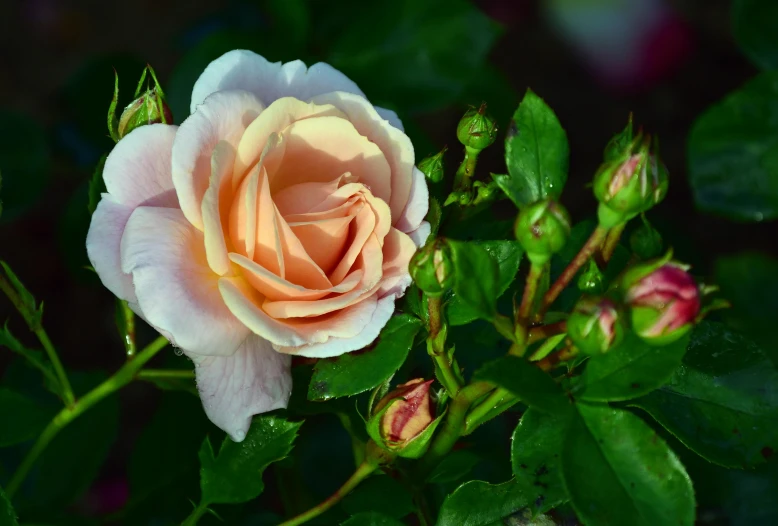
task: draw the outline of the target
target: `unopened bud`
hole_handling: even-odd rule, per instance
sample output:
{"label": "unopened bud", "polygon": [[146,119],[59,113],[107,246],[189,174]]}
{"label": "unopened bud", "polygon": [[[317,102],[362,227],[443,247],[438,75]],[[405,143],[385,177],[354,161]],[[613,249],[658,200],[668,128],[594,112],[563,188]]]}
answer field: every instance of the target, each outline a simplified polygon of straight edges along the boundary
{"label": "unopened bud", "polygon": [[622,278],[621,286],[624,292],[624,301],[630,307],[632,326],[637,335],[649,343],[657,345],[665,345],[679,339],[691,330],[700,312],[701,304],[699,287],[683,265],[664,259],[660,259],[638,265],[627,271]]}
{"label": "unopened bud", "polygon": [[544,264],[556,253],[563,248],[571,232],[570,216],[562,205],[551,199],[546,199],[523,208],[518,215],[514,228],[515,236],[525,250],[530,261],[535,264]]}
{"label": "unopened bud", "polygon": [[445,148],[436,154],[423,159],[418,165],[418,169],[424,174],[427,180],[433,183],[437,183],[443,180],[444,176],[444,171],[443,158],[447,148]]}
{"label": "unopened bud", "polygon": [[567,321],[567,327],[568,335],[582,353],[590,355],[602,354],[619,344],[624,334],[623,322],[615,304],[610,299],[584,296],[579,300]]}
{"label": "unopened bud", "polygon": [[497,133],[497,126],[493,118],[486,113],[486,104],[482,104],[479,108],[470,108],[465,114],[459,122],[457,129],[457,136],[460,142],[465,146],[479,151],[484,149],[494,143]]}
{"label": "unopened bud", "polygon": [[604,160],[606,162],[620,159],[626,154],[628,154],[634,139],[633,128],[633,116],[630,112],[626,127],[620,132],[611,138],[604,151]]}
{"label": "unopened bud", "polygon": [[635,229],[632,233],[629,240],[631,250],[636,256],[642,260],[646,260],[658,257],[662,253],[663,243],[662,237],[656,229],[655,230],[644,216],[642,219],[642,224]]}
{"label": "unopened bud", "polygon": [[599,169],[594,178],[594,193],[600,203],[598,213],[600,224],[607,229],[623,223],[640,213],[648,210],[661,201],[666,194],[668,185],[667,170],[658,158],[655,143],[653,147],[650,138],[639,134],[632,143],[632,147],[620,158],[605,162]]}
{"label": "unopened bud", "polygon": [[375,407],[375,412],[368,422],[368,432],[373,440],[387,450],[395,452],[400,456],[411,458],[417,458],[423,454],[427,447],[439,419],[435,419],[429,391],[433,380],[426,380],[419,378],[400,385],[381,399]]}
{"label": "unopened bud", "polygon": [[409,271],[412,278],[421,291],[432,297],[439,297],[452,287],[455,276],[449,248],[443,239],[434,239],[418,250],[411,259],[409,265]]}
{"label": "unopened bud", "polygon": [[156,88],[152,88],[144,93],[124,109],[119,120],[118,127],[118,133],[120,138],[122,138],[135,129],[141,126],[157,123],[163,123],[172,124],[173,120],[172,113],[163,96]]}
{"label": "unopened bud", "polygon": [[596,262],[592,259],[579,277],[577,284],[580,291],[586,294],[595,295],[601,294],[605,290],[604,281],[604,276],[602,272],[599,268]]}

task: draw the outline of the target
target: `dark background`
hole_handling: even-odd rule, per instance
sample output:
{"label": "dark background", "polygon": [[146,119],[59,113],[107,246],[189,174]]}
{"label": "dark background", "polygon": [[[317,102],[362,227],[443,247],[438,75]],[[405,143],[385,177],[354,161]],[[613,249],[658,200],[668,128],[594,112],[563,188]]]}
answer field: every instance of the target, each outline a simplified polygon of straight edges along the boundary
{"label": "dark background", "polygon": [[[3,170],[4,184],[16,193],[0,192],[5,208],[0,224],[0,258],[9,263],[36,297],[45,303],[44,324],[68,369],[115,370],[123,361],[122,345],[114,327],[114,299],[87,267],[84,243],[89,217],[86,209],[87,183],[98,158],[112,146],[105,125],[105,114],[112,95],[113,66],[119,71],[121,86],[120,108],[126,105],[145,61],[154,67],[170,98],[176,122],[183,120],[192,79],[187,67],[222,48],[251,47],[273,61],[303,58],[308,63],[333,56],[348,66],[347,44],[335,40],[338,24],[348,24],[351,17],[367,32],[377,31],[384,15],[364,16],[366,7],[354,2],[310,2],[313,15],[306,26],[284,20],[268,1],[198,2],[138,0],[131,2],[33,0],[0,3],[0,114],[7,120],[0,127],[0,160],[14,158]],[[356,63],[342,69],[357,81],[370,99],[399,111],[417,148],[417,160],[448,145],[447,165],[452,171],[460,160],[455,125],[468,104],[487,102],[504,132],[525,88],[530,87],[553,107],[568,134],[571,151],[570,177],[563,198],[576,221],[592,216],[596,204],[587,185],[600,162],[605,142],[624,125],[631,110],[637,123],[661,138],[662,156],[672,177],[669,196],[651,216],[682,259],[694,263],[697,274],[710,276],[716,256],[750,249],[778,253],[776,223],[738,224],[696,211],[687,176],[686,146],[688,133],[697,115],[758,73],[732,41],[729,0],[680,0],[668,3],[675,15],[673,30],[657,36],[652,48],[661,64],[646,64],[647,74],[619,81],[602,77],[561,34],[548,23],[538,2],[483,0],[476,4],[502,27],[493,42],[481,42],[484,52],[474,51],[470,43],[456,53],[473,57],[445,64],[462,86],[417,99],[411,91],[382,89],[381,81],[405,74],[401,62],[392,62],[385,72],[375,72],[375,87]],[[140,428],[156,406],[160,393],[148,385],[133,385],[122,392],[122,432],[102,473],[105,480],[120,473]],[[33,345],[21,322],[5,300],[0,301],[0,320],[9,319],[16,336]],[[486,152],[478,171],[504,171],[499,144]],[[19,145],[9,112],[33,122],[27,133],[36,140]],[[432,86],[434,80],[422,75],[404,85]],[[0,373],[10,362],[9,352],[0,351]],[[151,337],[141,329],[140,339]]]}

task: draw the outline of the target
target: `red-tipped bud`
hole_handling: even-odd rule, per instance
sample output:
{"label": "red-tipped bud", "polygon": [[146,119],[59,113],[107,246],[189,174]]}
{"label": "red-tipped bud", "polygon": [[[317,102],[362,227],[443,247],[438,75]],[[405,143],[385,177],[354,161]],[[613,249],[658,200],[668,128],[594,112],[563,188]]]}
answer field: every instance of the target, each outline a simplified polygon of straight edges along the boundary
{"label": "red-tipped bud", "polygon": [[603,354],[620,343],[624,333],[623,323],[615,303],[606,298],[593,298],[585,296],[579,300],[567,322],[568,335],[582,353],[590,355]]}

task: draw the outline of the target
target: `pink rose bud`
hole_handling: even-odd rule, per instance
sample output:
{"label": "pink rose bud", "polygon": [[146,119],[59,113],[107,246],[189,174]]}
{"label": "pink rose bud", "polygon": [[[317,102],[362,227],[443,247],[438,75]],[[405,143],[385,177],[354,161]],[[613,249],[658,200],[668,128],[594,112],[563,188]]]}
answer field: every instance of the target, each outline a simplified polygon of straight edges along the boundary
{"label": "pink rose bud", "polygon": [[430,387],[433,381],[419,378],[398,386],[379,401],[375,408],[374,415],[368,423],[368,431],[372,438],[386,449],[393,451],[402,457],[416,458],[424,452],[437,422],[433,414],[433,409],[429,395]]}
{"label": "pink rose bud", "polygon": [[700,312],[701,304],[699,286],[680,263],[664,262],[660,260],[637,266],[626,273],[622,282],[625,292],[625,301],[630,307],[633,328],[638,335],[647,342],[658,345],[665,345],[677,340],[691,330]]}
{"label": "pink rose bud", "polygon": [[624,332],[623,323],[615,304],[611,300],[604,298],[595,298],[584,296],[577,303],[567,322],[568,335],[582,353],[589,355],[603,354],[620,343]]}

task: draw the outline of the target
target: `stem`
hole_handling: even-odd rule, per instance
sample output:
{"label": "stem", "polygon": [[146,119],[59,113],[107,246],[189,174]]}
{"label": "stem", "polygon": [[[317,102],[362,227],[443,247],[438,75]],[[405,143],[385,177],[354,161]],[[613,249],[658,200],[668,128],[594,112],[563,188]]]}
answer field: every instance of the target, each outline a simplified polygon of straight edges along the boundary
{"label": "stem", "polygon": [[195,372],[191,370],[176,370],[154,369],[146,369],[138,372],[136,378],[140,380],[163,379],[195,379]]}
{"label": "stem", "polygon": [[477,427],[488,419],[487,417],[491,412],[499,407],[505,401],[510,400],[515,403],[518,399],[508,391],[500,387],[498,387],[483,401],[474,407],[467,415],[465,423],[465,434],[469,434]]}
{"label": "stem", "polygon": [[472,148],[466,146],[464,152],[465,156],[455,175],[453,187],[455,191],[470,190],[471,183],[471,179],[475,171],[477,160],[480,150]]}
{"label": "stem", "polygon": [[536,362],[536,364],[542,371],[548,371],[554,368],[560,363],[568,360],[574,357],[578,354],[578,348],[570,346],[559,350],[560,351],[555,352]]}
{"label": "stem", "polygon": [[192,526],[196,525],[200,518],[206,513],[208,509],[207,504],[200,502],[190,514],[182,523],[181,526]]}
{"label": "stem", "polygon": [[72,388],[54,347],[47,334],[36,318],[35,313],[31,312],[19,296],[17,292],[14,288],[4,277],[0,276],[0,287],[12,303],[22,316],[30,329],[37,337],[49,358],[61,386],[66,406],[72,406],[75,400]]}
{"label": "stem", "polygon": [[521,324],[526,326],[527,321],[531,317],[533,308],[536,302],[536,297],[539,285],[547,266],[548,265],[532,263],[529,272],[527,276],[521,304],[518,313],[517,325]]}
{"label": "stem", "polygon": [[19,466],[5,489],[9,499],[13,496],[19,488],[32,466],[53,438],[68,424],[88,409],[109,395],[131,382],[141,367],[169,343],[164,337],[160,336],[139,353],[134,360],[128,362],[112,376],[79,399],[71,406],[63,408],[48,425],[23,460]]}
{"label": "stem", "polygon": [[602,250],[602,258],[604,263],[608,263],[612,257],[626,226],[626,221],[612,228],[609,232],[605,240]]}
{"label": "stem", "polygon": [[376,463],[367,460],[358,466],[356,470],[348,480],[331,496],[316,506],[301,514],[289,520],[282,523],[278,526],[296,526],[304,523],[320,515],[331,508],[350,492],[362,481],[375,471],[378,466]]}
{"label": "stem", "polygon": [[[135,355],[136,351],[135,332],[135,314],[129,307],[126,301],[118,299],[120,312],[116,316],[122,316],[123,322],[123,327],[119,325],[120,336],[122,336],[127,358],[132,359]],[[117,326],[119,320],[117,318]]]}
{"label": "stem", "polygon": [[453,368],[453,364],[445,350],[446,330],[444,323],[442,309],[442,297],[427,297],[429,317],[429,334],[427,340],[427,345],[428,353],[432,358],[436,365],[436,372],[439,380],[451,397],[456,396],[461,387],[459,379]]}
{"label": "stem", "polygon": [[579,252],[553,284],[544,296],[540,310],[540,314],[543,314],[572,280],[580,269],[600,247],[608,234],[608,229],[599,224]]}
{"label": "stem", "polygon": [[566,322],[564,319],[563,321],[531,328],[528,335],[527,345],[530,345],[534,343],[548,338],[553,336],[567,332]]}

